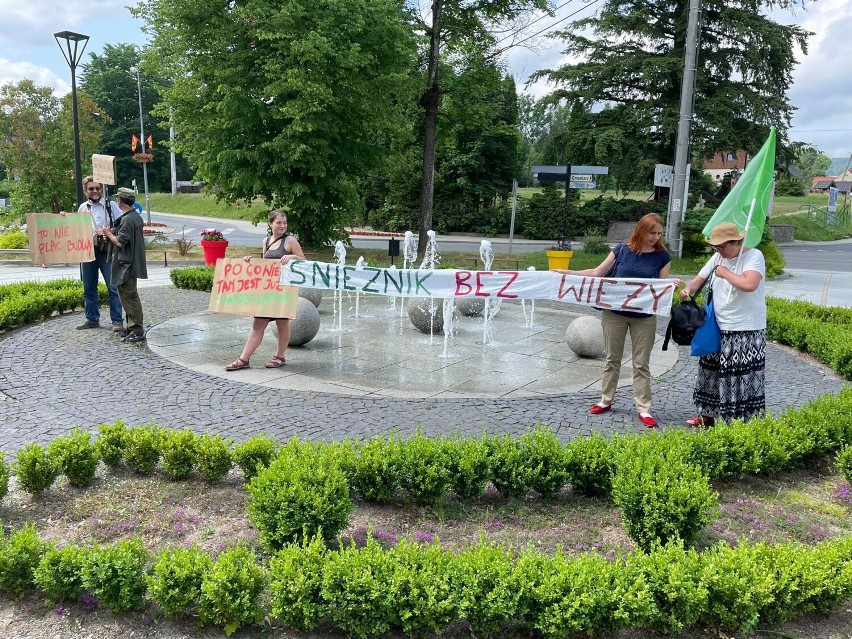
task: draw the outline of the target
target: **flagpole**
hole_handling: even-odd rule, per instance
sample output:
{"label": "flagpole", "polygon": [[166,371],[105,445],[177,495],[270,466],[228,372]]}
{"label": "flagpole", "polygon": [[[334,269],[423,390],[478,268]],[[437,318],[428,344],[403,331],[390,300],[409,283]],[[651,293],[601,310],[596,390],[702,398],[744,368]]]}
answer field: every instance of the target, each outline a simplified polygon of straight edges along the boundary
{"label": "flagpole", "polygon": [[[734,274],[738,274],[741,259],[745,246],[745,242],[751,223],[753,214],[756,204],[757,198],[753,197],[751,205],[744,229],[745,234],[739,248],[737,259],[733,270]],[[728,296],[727,301],[730,302],[733,290],[733,285],[729,284]]]}

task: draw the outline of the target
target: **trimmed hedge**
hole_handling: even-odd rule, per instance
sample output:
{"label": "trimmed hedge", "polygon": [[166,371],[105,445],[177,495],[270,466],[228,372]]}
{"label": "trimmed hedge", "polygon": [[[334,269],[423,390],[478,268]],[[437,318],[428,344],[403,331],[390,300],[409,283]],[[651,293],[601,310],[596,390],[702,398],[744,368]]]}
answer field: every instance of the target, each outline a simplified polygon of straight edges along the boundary
{"label": "trimmed hedge", "polygon": [[170,279],[176,288],[211,292],[215,270],[214,266],[197,266],[195,267],[173,268],[170,272]]}
{"label": "trimmed hedge", "polygon": [[[4,285],[0,286],[0,330],[9,330],[44,320],[56,314],[74,310],[83,305],[83,287],[80,281],[65,279],[59,279],[46,282],[28,282]],[[98,285],[99,301],[102,305],[108,301],[108,294],[105,284]]]}
{"label": "trimmed hedge", "polygon": [[701,554],[676,542],[647,552],[631,552],[611,562],[595,552],[576,556],[550,555],[530,547],[520,552],[482,542],[467,550],[456,551],[407,539],[387,550],[370,538],[365,547],[328,548],[317,538],[298,545],[286,545],[266,563],[242,546],[231,547],[214,559],[196,548],[164,551],[151,561],[138,539],[86,551],[69,546],[59,553],[40,540],[31,526],[0,541],[0,591],[17,599],[39,585],[53,602],[66,599],[86,588],[109,610],[123,612],[140,608],[147,597],[170,616],[195,614],[230,633],[239,627],[269,619],[305,631],[330,627],[360,639],[369,639],[395,629],[411,636],[438,633],[466,619],[476,636],[495,637],[510,632],[554,639],[583,634],[610,634],[622,629],[650,630],[671,635],[699,625],[731,631],[747,632],[759,624],[777,624],[802,614],[833,611],[852,597],[852,536],[822,542],[814,547],[792,542],[777,545],[741,543],[734,548],[723,542]]}
{"label": "trimmed hedge", "polygon": [[852,380],[852,309],[837,307],[824,307],[806,302],[768,298],[767,303],[767,338],[792,346],[797,349],[811,354],[822,362],[830,366],[846,380]]}

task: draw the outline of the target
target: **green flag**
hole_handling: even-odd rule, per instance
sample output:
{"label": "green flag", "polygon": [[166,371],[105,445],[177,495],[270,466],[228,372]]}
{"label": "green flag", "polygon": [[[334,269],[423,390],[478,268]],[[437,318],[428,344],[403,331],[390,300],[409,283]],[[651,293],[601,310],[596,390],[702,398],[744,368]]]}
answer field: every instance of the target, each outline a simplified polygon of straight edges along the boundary
{"label": "green flag", "polygon": [[709,237],[713,228],[721,222],[734,222],[741,231],[748,229],[744,244],[751,249],[760,243],[771,201],[775,163],[776,129],[772,127],[768,138],[758,153],[754,156],[733,188],[725,198],[703,230],[703,236]]}

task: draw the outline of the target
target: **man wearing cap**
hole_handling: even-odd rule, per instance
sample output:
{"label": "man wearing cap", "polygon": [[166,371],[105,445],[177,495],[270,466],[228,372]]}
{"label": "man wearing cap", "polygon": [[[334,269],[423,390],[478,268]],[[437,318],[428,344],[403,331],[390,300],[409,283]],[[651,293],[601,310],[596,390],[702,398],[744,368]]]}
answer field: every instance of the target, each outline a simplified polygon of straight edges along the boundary
{"label": "man wearing cap", "polygon": [[102,274],[108,289],[110,316],[114,332],[120,333],[124,332],[121,302],[116,287],[111,284],[111,271],[108,256],[109,243],[105,242],[98,242],[97,230],[110,225],[115,216],[119,214],[118,208],[103,197],[103,187],[90,176],[86,176],[83,181],[83,188],[89,200],[80,205],[78,212],[86,212],[91,214],[95,261],[81,263],[81,275],[83,284],[85,321],[75,328],[80,329],[99,328],[100,317],[98,286],[98,272]]}
{"label": "man wearing cap", "polygon": [[147,279],[147,271],[142,218],[134,207],[136,194],[132,189],[122,187],[117,190],[118,207],[120,214],[111,228],[105,226],[99,230],[112,244],[110,253],[111,263],[111,281],[116,286],[127,317],[127,330],[123,341],[129,343],[145,341],[142,304],[137,289],[137,278]]}

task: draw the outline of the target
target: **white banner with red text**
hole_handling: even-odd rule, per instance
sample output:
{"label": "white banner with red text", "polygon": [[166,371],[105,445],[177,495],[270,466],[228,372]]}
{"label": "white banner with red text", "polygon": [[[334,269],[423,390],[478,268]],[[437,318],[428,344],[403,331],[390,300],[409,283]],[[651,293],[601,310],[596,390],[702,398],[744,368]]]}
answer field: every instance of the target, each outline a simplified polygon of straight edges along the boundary
{"label": "white banner with red text", "polygon": [[671,279],[620,279],[601,277],[566,275],[550,271],[476,271],[452,269],[423,270],[349,266],[305,260],[292,260],[281,269],[281,285],[399,297],[464,298],[487,298],[504,300],[541,299],[613,310],[637,312],[665,316],[670,314],[675,282]]}

